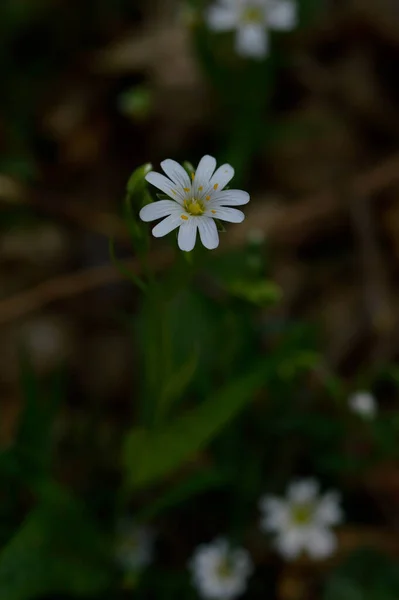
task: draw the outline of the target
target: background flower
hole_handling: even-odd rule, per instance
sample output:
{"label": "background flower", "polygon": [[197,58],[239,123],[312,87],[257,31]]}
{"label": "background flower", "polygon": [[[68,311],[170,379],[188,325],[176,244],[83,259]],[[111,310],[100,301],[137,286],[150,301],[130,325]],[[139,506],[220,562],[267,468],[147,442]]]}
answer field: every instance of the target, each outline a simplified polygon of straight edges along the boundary
{"label": "background flower", "polygon": [[148,566],[153,560],[154,542],[154,533],[150,528],[136,524],[132,519],[126,518],[118,522],[117,531],[117,536],[115,550],[115,557],[118,564],[127,572],[134,572],[142,569]]}
{"label": "background flower", "polygon": [[330,528],[342,522],[342,513],[339,505],[340,499],[336,492],[329,492],[323,495],[319,495],[319,485],[313,478],[292,483],[288,488],[286,498],[279,498],[267,495],[261,499],[259,504],[262,515],[260,526],[264,532],[271,532],[275,534],[275,547],[287,559],[297,558],[302,552],[306,552],[312,559],[322,559],[327,557],[335,551],[337,543],[336,538]]}
{"label": "background flower", "polygon": [[376,401],[374,397],[370,392],[364,391],[358,391],[351,395],[348,401],[350,409],[355,413],[364,418],[368,419],[372,419],[376,415],[377,411],[377,405]]}
{"label": "background flower", "polygon": [[235,44],[237,53],[241,55],[256,58],[263,58],[269,52],[269,44],[268,29],[285,30],[292,30],[297,25],[297,9],[295,0],[219,0],[209,8],[206,15],[206,19],[210,29],[221,32],[236,30]]}
{"label": "background flower", "polygon": [[230,547],[228,541],[223,538],[218,538],[209,544],[205,544],[200,546],[196,549],[189,565],[191,570],[194,584],[197,589],[200,596],[209,599],[215,599],[233,600],[241,595],[245,592],[247,585],[247,580],[251,573],[253,568],[251,559],[249,553],[244,548],[234,548]]}

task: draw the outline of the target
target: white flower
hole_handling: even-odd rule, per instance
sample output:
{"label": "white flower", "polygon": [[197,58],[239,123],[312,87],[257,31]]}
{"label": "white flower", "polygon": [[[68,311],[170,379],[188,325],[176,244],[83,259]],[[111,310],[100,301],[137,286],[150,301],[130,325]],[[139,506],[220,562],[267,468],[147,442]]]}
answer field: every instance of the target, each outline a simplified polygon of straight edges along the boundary
{"label": "white flower", "polygon": [[216,169],[216,159],[207,155],[200,160],[196,171],[191,180],[184,168],[175,161],[168,159],[162,162],[161,166],[167,177],[155,172],[151,172],[146,175],[146,180],[151,183],[172,199],[168,200],[161,200],[144,206],[140,212],[140,218],[146,222],[163,219],[152,231],[154,237],[161,237],[178,228],[178,244],[181,250],[190,251],[194,248],[198,228],[202,244],[209,249],[215,249],[219,243],[219,236],[214,219],[235,223],[241,223],[244,219],[244,213],[230,206],[244,205],[250,201],[249,193],[239,190],[224,190],[226,186],[234,176],[234,170],[229,164],[225,164]]}
{"label": "white flower", "polygon": [[286,499],[271,496],[266,496],[261,499],[259,505],[262,515],[260,526],[263,531],[276,533],[275,544],[278,551],[287,559],[295,559],[303,552],[307,552],[312,559],[322,559],[327,557],[335,551],[337,544],[336,535],[331,531],[331,527],[340,523],[343,517],[340,505],[340,495],[335,492],[329,492],[320,496],[317,480],[310,479],[294,482],[288,488]]}
{"label": "white flower", "polygon": [[247,585],[247,580],[253,569],[252,561],[248,552],[242,548],[231,548],[225,538],[218,538],[209,544],[205,544],[197,547],[189,565],[192,573],[194,585],[202,598],[209,599],[214,599],[231,600],[241,595],[245,592]]}
{"label": "white flower", "polygon": [[366,419],[372,419],[376,414],[377,410],[377,406],[376,401],[372,394],[366,391],[360,391],[355,393],[350,396],[348,401],[350,409],[355,413]]}
{"label": "white flower", "polygon": [[217,2],[209,8],[206,17],[207,23],[212,30],[220,32],[236,30],[236,50],[239,55],[262,59],[268,52],[269,41],[268,36],[268,29],[287,30],[293,29],[297,23],[297,8],[295,0],[217,0]]}
{"label": "white flower", "polygon": [[137,525],[133,520],[126,518],[119,522],[117,528],[117,535],[115,553],[115,558],[120,567],[129,572],[134,572],[142,569],[150,564],[153,558],[154,534],[152,530],[144,526]]}

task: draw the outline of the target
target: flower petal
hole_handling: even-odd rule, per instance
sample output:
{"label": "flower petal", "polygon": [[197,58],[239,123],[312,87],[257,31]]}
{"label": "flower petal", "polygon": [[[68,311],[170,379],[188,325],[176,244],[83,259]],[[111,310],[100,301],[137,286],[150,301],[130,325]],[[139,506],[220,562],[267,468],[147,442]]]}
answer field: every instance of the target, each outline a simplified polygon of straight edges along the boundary
{"label": "flower petal", "polygon": [[222,206],[226,205],[231,206],[235,206],[244,205],[248,203],[250,199],[250,195],[246,192],[241,190],[224,190],[224,191],[212,194],[209,206],[217,205]]}
{"label": "flower petal", "polygon": [[[223,207],[216,207],[212,209],[212,217],[228,222],[235,223],[240,223],[246,218],[243,212],[233,208]],[[206,214],[210,216],[210,210]]]}
{"label": "flower petal", "polygon": [[239,55],[257,58],[262,58],[268,53],[268,36],[266,30],[262,24],[254,24],[250,23],[240,26],[237,31],[236,44],[236,50]]}
{"label": "flower petal", "polygon": [[225,6],[215,5],[210,7],[206,14],[206,22],[211,30],[220,32],[227,31],[234,29],[238,22],[239,18],[237,7],[233,2],[230,6],[224,5]]}
{"label": "flower petal", "polygon": [[340,494],[332,491],[333,492],[328,492],[320,499],[315,512],[315,519],[320,525],[327,526],[332,526],[341,523],[343,519],[343,514],[340,505]]}
{"label": "flower petal", "polygon": [[196,240],[197,228],[197,218],[189,218],[189,220],[184,223],[180,227],[178,237],[178,244],[180,249],[184,251],[190,251],[194,248]]}
{"label": "flower petal", "polygon": [[272,496],[263,496],[259,502],[259,508],[262,514],[260,525],[261,530],[266,532],[269,531],[278,531],[287,527],[289,520],[289,510],[285,500]]}
{"label": "flower petal", "polygon": [[204,188],[204,191],[209,188],[210,180],[215,170],[216,166],[216,160],[213,156],[205,155],[200,161],[197,168],[195,175],[194,182],[194,194],[195,196],[202,191],[198,189],[201,187]]}
{"label": "flower petal", "polygon": [[198,227],[200,235],[201,240],[204,247],[210,250],[215,249],[219,244],[219,237],[216,225],[213,219],[208,217],[203,216],[203,217],[198,218]]}
{"label": "flower petal", "polygon": [[161,162],[161,167],[169,178],[178,186],[182,188],[191,189],[191,184],[190,177],[182,166],[177,162],[171,159],[167,159]]}
{"label": "flower petal", "polygon": [[217,190],[221,191],[231,180],[234,176],[234,168],[228,164],[224,164],[217,169],[212,177],[210,181],[210,187],[217,185]]}
{"label": "flower petal", "polygon": [[334,533],[325,528],[316,528],[316,527],[309,531],[306,546],[308,552],[311,558],[322,560],[333,554],[337,546],[337,539]]}
{"label": "flower petal", "polygon": [[294,29],[298,22],[297,8],[296,3],[290,0],[272,0],[268,9],[267,16],[268,23],[271,28],[282,31],[286,31]]}
{"label": "flower petal", "polygon": [[169,216],[162,221],[153,228],[152,233],[155,237],[162,237],[166,235],[178,227],[181,223],[181,219],[179,214],[174,214]]}
{"label": "flower petal", "polygon": [[277,549],[281,555],[287,559],[291,560],[296,558],[301,552],[306,544],[307,540],[307,532],[301,531],[303,530],[293,528],[282,532],[277,538],[275,544]]}
{"label": "flower petal", "polygon": [[176,211],[180,211],[180,205],[176,202],[172,200],[162,200],[155,202],[151,203],[143,207],[140,211],[139,215],[141,220],[147,222],[153,221],[162,218],[171,214]]}
{"label": "flower petal", "polygon": [[291,483],[288,489],[288,496],[289,500],[295,503],[301,503],[306,502],[313,501],[317,495],[319,490],[319,486],[318,482],[314,479],[310,478],[310,479],[301,480]]}
{"label": "flower petal", "polygon": [[162,191],[170,197],[176,199],[179,203],[183,203],[185,197],[185,193],[181,186],[175,184],[170,180],[163,175],[156,172],[152,171],[146,175],[145,179],[150,183]]}

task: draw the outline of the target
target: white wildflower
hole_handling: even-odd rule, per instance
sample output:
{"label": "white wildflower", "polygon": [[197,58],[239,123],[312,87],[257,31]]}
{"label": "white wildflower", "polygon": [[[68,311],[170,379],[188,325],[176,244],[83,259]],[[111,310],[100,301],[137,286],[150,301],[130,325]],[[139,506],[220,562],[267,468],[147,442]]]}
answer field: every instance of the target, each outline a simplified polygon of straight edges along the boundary
{"label": "white wildflower", "polygon": [[146,180],[151,183],[172,199],[162,200],[147,205],[140,210],[140,218],[146,222],[163,219],[152,231],[154,237],[161,237],[178,228],[178,244],[181,250],[190,251],[194,248],[198,229],[201,240],[204,246],[209,249],[215,249],[219,243],[219,237],[217,227],[214,219],[235,223],[241,223],[245,217],[241,211],[230,207],[247,204],[250,198],[247,192],[239,190],[224,190],[226,186],[234,176],[234,170],[229,164],[225,164],[216,169],[216,159],[207,155],[201,159],[196,170],[191,179],[183,167],[173,160],[169,159],[162,162],[161,166],[167,177],[155,172],[151,172],[146,175]]}
{"label": "white wildflower", "polygon": [[128,518],[120,521],[117,527],[117,535],[115,551],[115,558],[120,567],[130,573],[138,571],[149,565],[153,561],[154,532],[147,527],[138,525],[132,520]]}
{"label": "white wildflower", "polygon": [[200,596],[206,599],[213,599],[232,600],[240,596],[245,592],[247,585],[247,579],[251,575],[253,568],[252,560],[248,552],[242,548],[231,548],[227,540],[223,538],[219,538],[210,543],[198,546],[189,564],[192,574],[194,584]]}
{"label": "white wildflower", "polygon": [[236,50],[239,55],[256,58],[263,58],[268,52],[269,42],[268,29],[283,30],[292,30],[297,25],[297,6],[295,0],[217,0],[208,10],[206,19],[210,29],[221,32],[226,31],[236,31]]}
{"label": "white wildflower", "polygon": [[307,552],[312,559],[323,559],[335,552],[337,541],[335,534],[331,531],[331,527],[340,523],[343,517],[340,505],[340,495],[335,492],[330,492],[320,495],[318,482],[312,479],[294,482],[288,488],[286,499],[272,496],[266,496],[261,499],[259,504],[262,515],[260,526],[263,531],[276,533],[275,546],[279,553],[287,559],[295,559],[303,552]]}
{"label": "white wildflower", "polygon": [[377,406],[376,401],[374,397],[370,392],[364,391],[358,391],[350,396],[348,401],[350,409],[355,413],[366,419],[372,419],[376,414],[377,410]]}

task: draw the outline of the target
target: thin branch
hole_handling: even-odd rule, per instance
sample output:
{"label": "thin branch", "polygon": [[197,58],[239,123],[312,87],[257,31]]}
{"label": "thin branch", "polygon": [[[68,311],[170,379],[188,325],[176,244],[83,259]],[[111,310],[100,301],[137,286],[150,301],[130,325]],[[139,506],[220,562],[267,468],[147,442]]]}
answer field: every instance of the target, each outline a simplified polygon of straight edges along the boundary
{"label": "thin branch", "polygon": [[[280,243],[296,244],[315,228],[319,227],[320,223],[335,217],[346,208],[333,192],[326,192],[318,196],[301,201],[294,206],[271,206],[267,204],[254,202],[246,220],[246,225],[233,229],[223,245],[223,250],[239,246],[246,242],[248,230],[255,228],[261,228],[271,240]],[[0,302],[0,326],[44,307],[52,302],[75,296],[120,280],[122,275],[111,263],[75,273],[61,276],[40,284],[29,290],[22,292]],[[357,196],[372,195],[389,187],[393,184],[399,182],[399,154],[391,157],[375,168],[358,176],[353,183],[353,191]],[[165,268],[173,261],[173,251],[163,248],[150,254],[150,263],[154,269]],[[96,230],[110,236],[115,234],[115,228],[109,227],[110,219],[94,219],[92,214],[90,220],[90,228],[93,229],[93,223],[97,223]],[[131,259],[122,264],[139,274],[140,267],[137,259]],[[69,217],[83,224],[82,218],[74,209],[68,212]]]}

